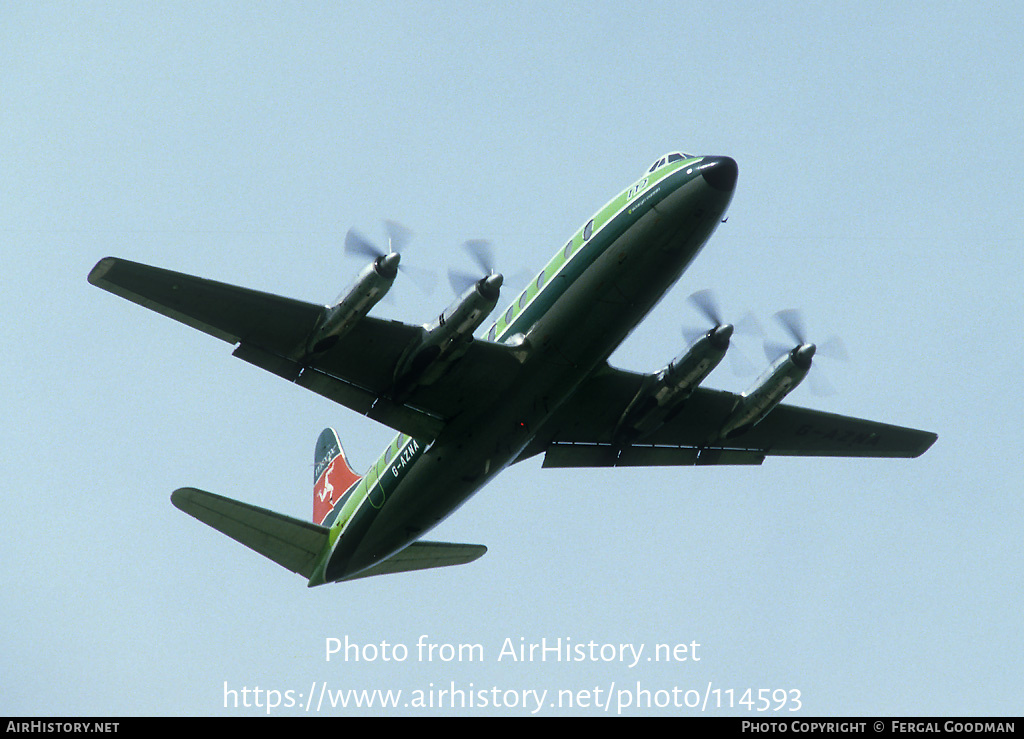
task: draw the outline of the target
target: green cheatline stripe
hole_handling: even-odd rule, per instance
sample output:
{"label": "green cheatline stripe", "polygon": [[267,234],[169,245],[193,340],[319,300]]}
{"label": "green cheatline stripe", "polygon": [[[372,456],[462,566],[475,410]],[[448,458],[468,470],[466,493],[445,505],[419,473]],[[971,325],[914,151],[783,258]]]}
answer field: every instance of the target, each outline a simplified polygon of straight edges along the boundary
{"label": "green cheatline stripe", "polygon": [[[489,337],[494,330],[494,340],[499,341],[513,335],[526,324],[533,324],[537,312],[548,310],[558,296],[548,289],[554,283],[554,279],[570,264],[574,265],[574,272],[580,273],[607,249],[610,244],[651,207],[653,203],[641,211],[629,212],[630,204],[638,201],[651,192],[670,175],[684,168],[688,168],[702,159],[698,157],[674,162],[646,175],[606,204],[588,223],[593,223],[593,232],[589,239],[582,238],[587,225],[580,228],[563,248],[556,253],[543,270],[545,277],[542,285],[538,287],[536,276],[525,290],[527,300],[520,308],[521,292],[484,334]],[[570,243],[572,247],[567,257],[566,252]],[[542,295],[546,299],[537,302]],[[645,179],[646,184],[638,188]]]}
{"label": "green cheatline stripe", "polygon": [[[550,308],[560,294],[548,288],[554,283],[554,278],[572,263],[574,272],[581,273],[655,203],[637,211],[628,211],[630,204],[641,200],[670,175],[702,160],[698,157],[671,163],[642,177],[610,201],[594,216],[591,236],[585,240],[583,236],[586,225],[577,230],[566,246],[572,245],[567,256],[565,247],[559,250],[544,268],[545,279],[539,288],[535,277],[526,289],[527,300],[522,307],[518,305],[523,293],[501,314],[488,331],[495,330],[497,342],[515,334],[517,327],[533,323],[535,315]],[[330,548],[344,529],[369,501],[371,511],[378,509],[400,483],[407,469],[424,451],[426,445],[400,433],[377,459],[340,508],[336,508],[323,523],[331,528]],[[400,470],[388,474],[397,461],[405,460]],[[511,309],[512,321],[508,322],[505,317]],[[395,453],[386,461],[389,450]],[[503,325],[503,329],[497,334],[497,327]]]}
{"label": "green cheatline stripe", "polygon": [[[332,528],[331,545],[337,537],[335,530],[339,533],[353,518],[358,511],[368,502],[371,509],[379,509],[402,480],[411,464],[422,454],[426,444],[403,434],[398,434],[370,468],[342,505],[333,512],[323,524]],[[388,451],[393,451],[392,456],[388,457]]]}

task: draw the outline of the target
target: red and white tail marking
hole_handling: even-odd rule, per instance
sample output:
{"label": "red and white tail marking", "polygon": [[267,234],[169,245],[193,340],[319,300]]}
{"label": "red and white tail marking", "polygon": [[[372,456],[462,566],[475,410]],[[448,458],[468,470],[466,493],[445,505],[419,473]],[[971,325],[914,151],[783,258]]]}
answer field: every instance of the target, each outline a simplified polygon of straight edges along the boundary
{"label": "red and white tail marking", "polygon": [[317,442],[315,453],[313,511],[313,523],[321,524],[347,494],[362,478],[350,466],[334,429],[328,428],[322,432]]}

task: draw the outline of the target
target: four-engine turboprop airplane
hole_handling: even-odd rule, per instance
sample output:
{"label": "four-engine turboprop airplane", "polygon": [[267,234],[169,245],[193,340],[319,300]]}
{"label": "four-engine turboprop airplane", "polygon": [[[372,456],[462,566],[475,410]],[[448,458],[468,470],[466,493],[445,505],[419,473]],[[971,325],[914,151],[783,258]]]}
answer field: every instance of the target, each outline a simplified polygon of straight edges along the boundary
{"label": "four-engine turboprop airplane", "polygon": [[484,546],[421,541],[421,537],[510,464],[544,453],[544,467],[760,464],[767,455],[917,457],[935,441],[936,434],[780,404],[810,369],[815,346],[802,341],[774,363],[751,390],[739,395],[700,386],[727,351],[733,326],[717,325],[658,373],[640,374],[611,367],[606,359],[681,275],[722,220],[737,181],[737,163],[727,156],[664,155],[574,234],[479,339],[472,336],[497,304],[503,276],[493,273],[481,277],[432,323],[421,326],[367,316],[395,281],[401,255],[392,251],[374,258],[344,298],[334,306],[316,305],[113,258],[102,259],[88,275],[91,283],[235,345],[233,354],[395,429],[399,433],[362,477],[350,468],[334,430],[323,431],[315,448],[314,521],[304,521],[190,487],[172,494],[175,506],[309,580],[308,585],[470,562],[487,551]]}

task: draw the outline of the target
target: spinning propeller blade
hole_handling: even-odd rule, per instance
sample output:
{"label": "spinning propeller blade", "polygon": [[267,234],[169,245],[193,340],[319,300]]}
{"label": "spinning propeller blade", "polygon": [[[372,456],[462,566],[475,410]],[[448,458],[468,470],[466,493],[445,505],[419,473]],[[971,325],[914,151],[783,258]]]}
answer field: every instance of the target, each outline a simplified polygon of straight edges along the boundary
{"label": "spinning propeller blade", "polygon": [[[344,250],[346,255],[367,258],[377,261],[394,253],[400,261],[402,250],[408,245],[412,235],[411,231],[395,221],[385,220],[384,225],[388,242],[387,252],[375,244],[354,228],[349,229],[345,238]],[[405,265],[399,261],[397,268],[412,279],[422,291],[428,294],[432,292],[436,282],[436,275],[426,269]]]}
{"label": "spinning propeller blade", "polygon": [[[842,341],[835,335],[816,345],[808,342],[806,327],[802,313],[796,309],[786,309],[776,313],[774,317],[777,321],[799,346],[809,346],[813,348],[815,356],[824,356],[835,360],[847,361],[849,356]],[[812,392],[817,395],[832,395],[836,392],[831,383],[820,373],[810,373],[809,379]],[[766,357],[773,362],[791,351],[794,347],[771,341],[765,341],[764,346]]]}
{"label": "spinning propeller blade", "polygon": [[[751,313],[733,327],[731,324],[726,324],[722,317],[722,312],[719,307],[719,303],[712,290],[704,289],[691,294],[688,299],[707,320],[711,325],[710,329],[706,328],[683,328],[683,335],[691,345],[710,331],[727,325],[737,333],[751,333],[755,328],[760,329]],[[734,344],[730,344],[728,354],[731,368],[734,374],[741,376],[753,374],[756,370],[753,364],[736,348]]]}
{"label": "spinning propeller blade", "polygon": [[481,279],[495,273],[493,251],[489,241],[478,239],[465,241],[463,246],[480,268],[483,274],[475,275],[455,269],[449,269],[449,281],[454,292],[460,295]]}

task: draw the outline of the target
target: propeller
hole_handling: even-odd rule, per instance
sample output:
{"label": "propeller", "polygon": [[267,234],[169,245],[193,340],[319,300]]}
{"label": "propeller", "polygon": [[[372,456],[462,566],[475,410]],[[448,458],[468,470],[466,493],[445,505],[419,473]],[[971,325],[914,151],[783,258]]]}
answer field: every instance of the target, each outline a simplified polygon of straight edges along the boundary
{"label": "propeller", "polygon": [[[837,336],[833,336],[816,345],[808,342],[806,326],[801,312],[796,309],[787,309],[775,313],[774,318],[797,343],[799,348],[807,347],[808,358],[818,355],[841,361],[849,361],[849,356],[841,339]],[[793,350],[792,346],[765,340],[764,346],[766,357],[772,362]],[[819,395],[828,395],[835,394],[835,390],[825,378],[816,372],[810,376],[812,392]]]}
{"label": "propeller", "polygon": [[466,241],[463,246],[480,268],[483,273],[482,275],[476,275],[449,268],[449,282],[456,295],[460,295],[481,279],[495,274],[493,250],[489,241],[478,239]]}
{"label": "propeller", "polygon": [[[751,312],[734,326],[723,321],[719,304],[712,290],[704,289],[691,294],[688,299],[707,320],[711,325],[711,331],[722,329],[722,341],[728,341],[734,331],[743,334],[760,333],[760,328]],[[757,369],[734,345],[730,345],[727,353],[730,359],[730,363],[733,373],[741,376],[753,374]],[[689,343],[693,344],[710,330],[705,328],[683,328],[683,334]]]}
{"label": "propeller", "polygon": [[718,303],[713,293],[709,288],[704,290],[698,291],[689,296],[689,299],[697,308],[710,322],[716,326],[722,325],[724,323],[721,317],[721,312],[719,308]]}
{"label": "propeller", "polygon": [[400,263],[401,253],[411,239],[411,231],[395,221],[385,220],[384,225],[388,241],[388,248],[386,252],[353,228],[346,233],[344,248],[346,255],[373,259],[382,269],[395,269],[401,271],[413,279],[424,292],[431,293],[436,282],[436,276],[428,270],[409,266]]}
{"label": "propeller", "polygon": [[[806,337],[807,333],[802,314],[798,309],[786,309],[776,313],[774,317],[793,339],[800,345],[809,344]],[[843,361],[849,361],[849,356],[839,336],[833,336],[816,346],[816,353],[824,356]],[[781,352],[774,351],[780,345],[774,342],[766,342],[766,355],[771,359],[789,351],[791,347],[786,346]],[[769,346],[773,348],[773,352],[769,350]]]}
{"label": "propeller", "polygon": [[345,254],[377,259],[386,256],[391,253],[399,253],[408,242],[412,233],[407,229],[393,221],[388,220],[383,223],[388,236],[388,251],[386,252],[353,228],[348,231],[345,240]]}

